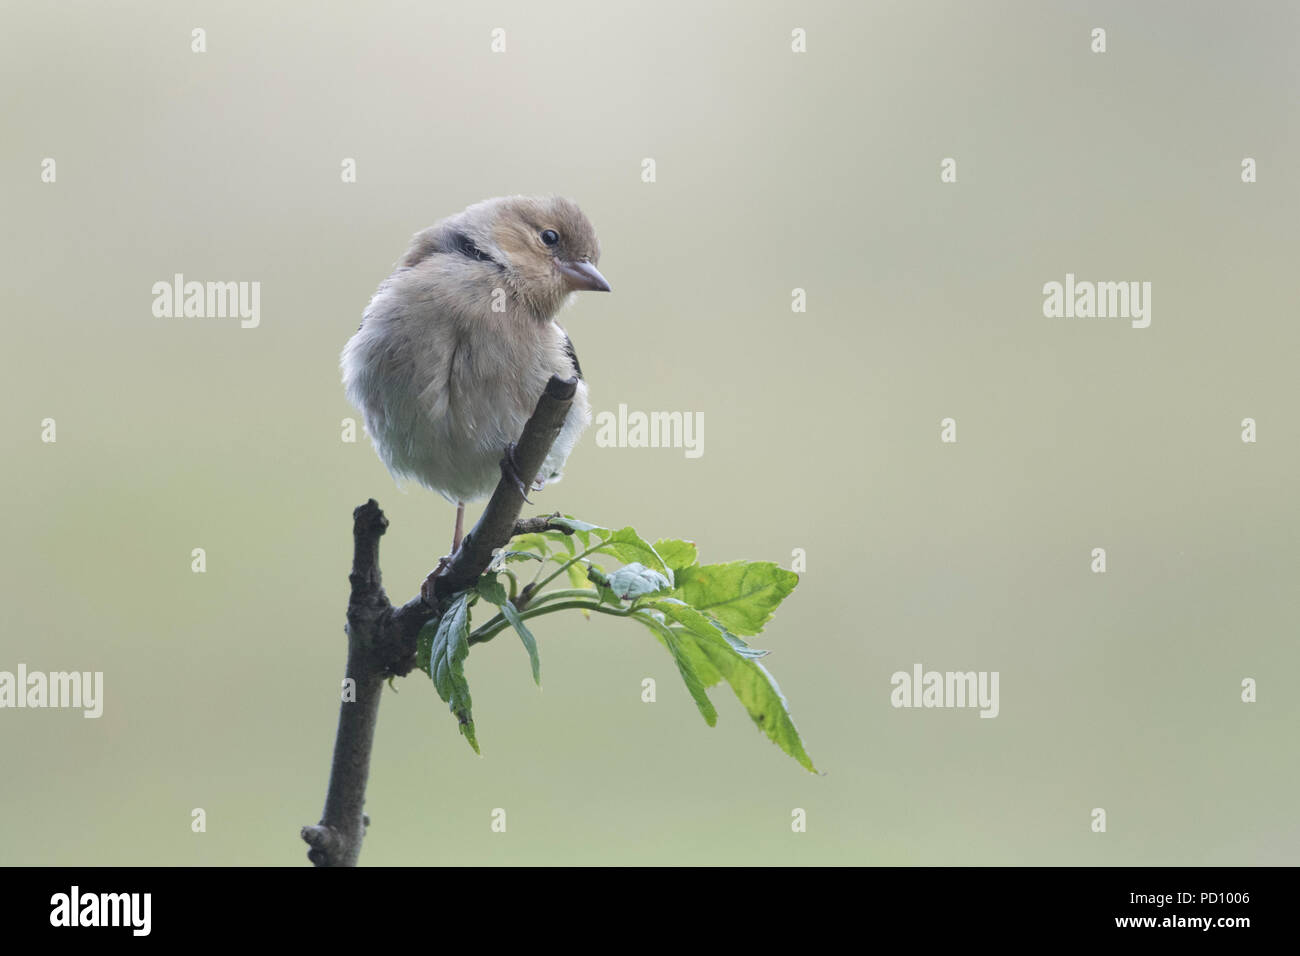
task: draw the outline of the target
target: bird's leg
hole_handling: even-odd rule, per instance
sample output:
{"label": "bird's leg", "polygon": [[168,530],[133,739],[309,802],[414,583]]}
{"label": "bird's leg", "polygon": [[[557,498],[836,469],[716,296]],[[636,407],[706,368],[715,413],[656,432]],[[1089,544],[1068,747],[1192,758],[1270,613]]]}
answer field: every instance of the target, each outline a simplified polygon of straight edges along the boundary
{"label": "bird's leg", "polygon": [[465,502],[458,502],[454,530],[452,549],[451,554],[454,555],[459,549],[464,536],[463,529],[465,506]]}
{"label": "bird's leg", "polygon": [[440,558],[438,566],[428,575],[420,587],[421,598],[431,607],[436,607],[437,603],[435,587],[436,580],[450,563],[450,555]]}
{"label": "bird's leg", "polygon": [[441,557],[437,566],[427,577],[420,587],[421,597],[430,605],[435,605],[435,581],[450,564],[453,557],[459,549],[464,537],[463,530],[465,506],[464,502],[458,502],[453,538],[452,548],[450,554]]}
{"label": "bird's leg", "polygon": [[515,444],[512,442],[507,444],[504,455],[500,464],[502,474],[512,482],[526,503],[532,503],[527,496],[528,487],[520,473],[515,458]]}

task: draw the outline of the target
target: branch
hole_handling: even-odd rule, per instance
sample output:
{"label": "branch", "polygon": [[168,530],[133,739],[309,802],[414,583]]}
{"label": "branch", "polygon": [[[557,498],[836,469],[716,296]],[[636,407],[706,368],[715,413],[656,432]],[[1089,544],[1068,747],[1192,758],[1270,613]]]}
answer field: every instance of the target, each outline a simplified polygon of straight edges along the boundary
{"label": "branch", "polygon": [[[368,820],[363,809],[382,686],[386,678],[405,675],[414,667],[416,637],[425,624],[439,617],[455,594],[472,585],[515,534],[551,529],[551,517],[517,520],[525,500],[513,483],[503,476],[482,516],[433,584],[433,607],[419,595],[395,611],[383,588],[378,558],[379,542],[389,523],[373,498],[353,511],[354,552],[347,620],[348,649],[346,677],[354,682],[354,696],[344,693],[324,811],[319,825],[302,827],[300,837],[312,847],[307,856],[316,866],[356,866]],[[552,377],[516,444],[514,456],[520,475],[537,475],[569,412],[578,380]]]}
{"label": "branch", "polygon": [[355,866],[367,822],[362,811],[383,679],[373,653],[376,636],[391,618],[392,608],[383,589],[378,560],[379,540],[389,525],[374,498],[366,503],[354,510],[354,553],[350,596],[347,613],[348,655],[345,677],[354,682],[350,692],[344,691],[325,806],[320,825],[302,828],[301,836],[312,848],[307,857],[318,866]]}
{"label": "branch", "polygon": [[574,530],[566,524],[554,522],[554,519],[561,517],[558,511],[549,516],[520,519],[515,523],[511,537],[527,534],[551,531],[558,531],[571,536]]}

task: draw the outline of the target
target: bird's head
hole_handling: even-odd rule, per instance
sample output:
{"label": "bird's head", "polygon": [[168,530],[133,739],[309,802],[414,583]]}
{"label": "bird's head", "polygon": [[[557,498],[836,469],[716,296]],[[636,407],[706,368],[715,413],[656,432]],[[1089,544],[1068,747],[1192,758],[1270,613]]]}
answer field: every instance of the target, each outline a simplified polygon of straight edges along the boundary
{"label": "bird's head", "polygon": [[575,203],[563,197],[527,197],[517,196],[487,200],[469,207],[459,217],[463,231],[472,237],[480,254],[491,258],[504,270],[506,283],[517,297],[541,318],[550,318],[573,291],[610,291],[610,285],[596,267],[601,252],[593,225]]}

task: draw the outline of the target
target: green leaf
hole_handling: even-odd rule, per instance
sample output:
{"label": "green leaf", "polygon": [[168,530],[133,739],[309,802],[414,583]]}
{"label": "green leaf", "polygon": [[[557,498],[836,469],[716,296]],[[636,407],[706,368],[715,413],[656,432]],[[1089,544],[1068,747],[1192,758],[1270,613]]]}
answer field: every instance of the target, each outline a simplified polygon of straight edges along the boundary
{"label": "green leaf", "polygon": [[590,583],[588,577],[587,566],[584,561],[576,561],[566,565],[565,570],[570,583],[575,588],[588,588]]}
{"label": "green leaf", "polygon": [[[707,688],[715,686],[723,681],[723,676],[714,666],[706,654],[702,651],[694,640],[683,639],[680,635],[687,630],[680,626],[668,625],[667,630],[674,635],[679,635],[677,643],[678,653],[685,658],[703,685]],[[660,640],[667,646],[666,641]]]}
{"label": "green leaf", "polygon": [[723,680],[723,673],[719,671],[694,637],[698,636],[702,640],[712,640],[719,632],[740,656],[755,660],[767,656],[768,652],[752,648],[740,639],[721,631],[716,623],[703,614],[678,601],[668,598],[661,598],[643,605],[644,609],[651,613],[658,613],[678,623],[668,626],[672,632],[685,632],[688,638],[681,641],[681,652],[690,662],[693,668],[707,687],[715,686]]}
{"label": "green leaf", "polygon": [[597,550],[613,555],[625,563],[637,562],[657,571],[667,574],[671,572],[653,547],[641,538],[633,528],[627,527],[610,534]]}
{"label": "green leaf", "polygon": [[804,746],[789,711],[789,706],[774,677],[758,660],[743,658],[718,643],[699,642],[701,647],[720,671],[757,726],[775,743],[808,771],[816,773],[816,769]]}
{"label": "green leaf", "polygon": [[573,556],[577,554],[574,535],[565,533],[561,531],[547,531],[541,533],[549,540],[555,542],[563,546],[566,550],[569,556]]}
{"label": "green leaf", "polygon": [[608,529],[577,519],[569,515],[565,515],[551,519],[554,524],[562,524],[570,528],[576,532],[595,532],[600,533],[609,531]]}
{"label": "green leaf", "polygon": [[609,534],[608,530],[570,516],[563,516],[550,519],[553,524],[565,526],[572,529],[581,542],[584,550],[590,548],[590,540],[593,533],[602,538]]}
{"label": "green leaf", "polygon": [[540,688],[540,662],[536,642],[534,637],[524,623],[518,611],[512,602],[507,601],[501,605],[501,612],[517,632],[523,644],[529,655],[534,681]]}
{"label": "green leaf", "polygon": [[590,564],[587,569],[587,578],[595,585],[600,597],[600,603],[607,603],[614,606],[620,606],[620,600],[610,587],[608,578],[603,571],[596,564]]}
{"label": "green leaf", "polygon": [[708,726],[715,727],[717,722],[717,712],[707,695],[704,683],[691,665],[690,657],[684,653],[675,635],[669,639],[669,647],[681,676],[696,705]]}
{"label": "green leaf", "polygon": [[[714,621],[690,607],[673,600],[654,600],[645,602],[644,607],[659,610],[668,618],[682,624],[682,630],[669,629],[678,639],[679,649],[670,648],[676,660],[691,660],[691,655],[680,648],[691,642],[728,684],[756,724],[769,738],[810,772],[817,772],[790,715],[788,704],[775,680],[758,659],[766,653],[752,648]],[[703,668],[693,667],[698,675]]]}
{"label": "green leaf", "polygon": [[433,618],[424,624],[417,636],[416,657],[416,668],[430,676],[432,680],[433,675],[430,669],[431,649],[440,618]]}
{"label": "green leaf", "polygon": [[653,544],[655,550],[669,568],[676,572],[694,565],[698,559],[697,548],[693,542],[679,539],[660,539]]}
{"label": "green leaf", "polygon": [[770,619],[774,610],[798,583],[798,575],[771,562],[737,562],[697,566],[682,569],[677,573],[673,595],[701,611],[706,611],[717,618],[729,631],[744,635],[758,634]]}
{"label": "green leaf", "polygon": [[502,560],[505,564],[518,562],[526,560],[535,560],[543,563],[546,559],[541,555],[531,551],[523,551],[509,550],[501,553]]}
{"label": "green leaf", "polygon": [[508,596],[505,588],[496,574],[483,574],[476,583],[477,593],[486,600],[495,605],[499,606],[507,602]]}
{"label": "green leaf", "polygon": [[[589,582],[586,567],[584,563],[580,561],[576,561],[566,565],[565,570],[571,584],[573,588],[583,589],[588,588]],[[585,609],[581,612],[584,618],[591,618],[591,611]]]}
{"label": "green leaf", "polygon": [[[432,678],[438,694],[458,720],[460,730],[476,753],[480,752],[477,742],[471,708],[472,703],[467,682],[464,675],[464,661],[468,654],[469,617],[468,608],[470,592],[466,590],[455,597],[440,618],[426,623],[417,638],[417,663],[421,657],[421,646],[427,642],[429,648],[423,666]],[[426,633],[431,631],[433,635],[426,637]]]}
{"label": "green leaf", "polygon": [[753,648],[739,638],[729,633],[723,627],[703,613],[676,599],[668,597],[652,599],[645,602],[640,606],[656,610],[681,625],[688,631],[701,639],[714,640],[720,635],[740,657],[756,660],[767,656],[770,652]]}
{"label": "green leaf", "polygon": [[511,551],[530,552],[536,552],[544,557],[551,553],[547,539],[543,534],[535,533],[516,535],[510,542]]}
{"label": "green leaf", "polygon": [[635,562],[614,571],[608,578],[608,585],[615,595],[621,599],[628,600],[655,593],[671,588],[671,582],[663,575]]}
{"label": "green leaf", "polygon": [[652,617],[635,614],[635,618],[654,631],[672,655],[679,672],[689,692],[701,714],[710,727],[716,726],[717,718],[716,710],[707,696],[705,680],[695,669],[692,662],[699,657],[688,650],[689,637],[682,632],[675,631]]}

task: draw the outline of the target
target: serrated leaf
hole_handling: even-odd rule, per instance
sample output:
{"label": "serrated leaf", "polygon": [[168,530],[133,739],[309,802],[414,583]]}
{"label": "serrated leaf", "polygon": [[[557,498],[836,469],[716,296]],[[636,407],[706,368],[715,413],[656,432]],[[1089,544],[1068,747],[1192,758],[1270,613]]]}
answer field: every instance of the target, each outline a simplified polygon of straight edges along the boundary
{"label": "serrated leaf", "polygon": [[416,649],[416,668],[429,676],[433,677],[430,667],[431,649],[440,619],[434,618],[424,624],[417,636]]}
{"label": "serrated leaf", "polygon": [[501,554],[503,564],[514,563],[526,560],[535,560],[541,562],[546,561],[543,556],[531,551],[506,551]]}
{"label": "serrated leaf", "polygon": [[549,540],[564,546],[569,556],[574,556],[576,553],[575,536],[559,531],[547,531],[541,533]]}
{"label": "serrated leaf", "polygon": [[[690,607],[673,600],[647,601],[645,606],[659,610],[667,617],[681,624],[683,629],[669,628],[677,637],[679,645],[673,658],[691,660],[691,655],[682,649],[691,642],[729,685],[756,724],[769,738],[810,772],[816,771],[790,715],[788,704],[775,680],[758,659],[766,653],[752,648],[714,621]],[[699,674],[703,668],[695,667],[695,672]]]}
{"label": "serrated leaf", "polygon": [[617,597],[626,600],[634,599],[645,595],[657,593],[671,587],[671,583],[665,576],[638,563],[634,562],[623,567],[608,576],[608,585]]}
{"label": "serrated leaf", "polygon": [[525,648],[529,655],[534,681],[540,688],[540,662],[535,638],[526,626],[518,611],[512,602],[507,601],[501,605],[501,611],[518,634]]}
{"label": "serrated leaf", "polygon": [[[705,687],[712,687],[716,684],[722,683],[723,675],[712,663],[705,652],[692,640],[679,641],[679,652],[689,659],[690,665]],[[667,615],[653,605],[643,605],[632,617],[640,619],[642,614],[654,614],[663,628],[651,628],[661,644],[671,652],[672,648],[668,648],[668,641],[660,631],[671,633],[690,631],[679,623],[667,624]],[[698,623],[711,628],[713,623],[702,614],[688,605],[680,605],[684,610],[677,611],[676,617],[693,614]],[[765,655],[767,650],[756,650],[745,644],[745,648],[761,657]],[[668,598],[660,598],[654,604],[668,600]],[[738,636],[737,641],[744,645]]]}
{"label": "serrated leaf", "polygon": [[689,567],[695,564],[699,558],[696,546],[693,542],[679,539],[668,539],[664,538],[655,542],[653,546],[666,565],[675,572]]}
{"label": "serrated leaf", "polygon": [[[694,640],[686,639],[678,639],[678,652],[687,659],[692,669],[706,688],[715,686],[723,681],[723,676],[714,666],[706,654],[702,651]],[[667,630],[673,635],[687,630],[679,625],[668,625]],[[661,638],[661,642],[668,646],[666,641]]]}
{"label": "serrated leaf", "polygon": [[476,583],[477,593],[486,600],[495,605],[499,606],[505,603],[508,599],[507,591],[495,574],[483,574]]}
{"label": "serrated leaf", "polygon": [[756,635],[770,619],[774,610],[798,583],[798,575],[771,562],[750,562],[738,561],[723,564],[699,565],[683,569],[677,573],[673,595],[700,611],[706,611],[715,617],[732,633],[744,635]]}
{"label": "serrated leaf", "polygon": [[723,627],[703,613],[676,599],[670,598],[656,598],[643,603],[644,607],[654,609],[681,625],[687,630],[700,637],[711,640],[719,636],[728,643],[737,654],[748,659],[756,660],[768,656],[769,651],[754,648],[738,637],[729,633]]}
{"label": "serrated leaf", "polygon": [[670,571],[653,547],[647,542],[631,527],[626,527],[610,534],[600,546],[598,550],[615,556],[625,563],[640,563],[651,569],[670,575]]}
{"label": "serrated leaf", "polygon": [[710,727],[716,726],[717,718],[716,710],[707,696],[704,680],[694,667],[694,660],[699,660],[699,655],[690,653],[688,646],[689,637],[680,632],[675,632],[664,624],[650,617],[637,614],[633,616],[653,631],[671,654],[686,687],[702,716]]}
{"label": "serrated leaf", "polygon": [[789,711],[789,706],[775,679],[760,661],[739,656],[723,644],[697,641],[726,680],[755,723],[769,738],[807,770],[816,774],[816,769],[804,746]]}
{"label": "serrated leaf", "polygon": [[[574,588],[596,590],[590,588],[585,565],[580,560],[567,565],[565,569],[570,583]],[[583,609],[581,613],[588,620],[591,616],[591,611]]]}
{"label": "serrated leaf", "polygon": [[576,561],[566,565],[565,570],[570,583],[575,588],[590,588],[590,583],[588,578],[587,565],[582,561]]}
{"label": "serrated leaf", "polygon": [[464,675],[464,661],[468,654],[469,617],[468,606],[470,591],[465,591],[455,597],[437,622],[431,621],[424,626],[417,638],[417,663],[420,659],[420,648],[426,637],[426,632],[433,630],[432,637],[428,639],[429,649],[424,667],[433,680],[438,694],[457,718],[460,730],[476,753],[480,752],[476,737],[471,708],[472,704],[467,681]]}
{"label": "serrated leaf", "polygon": [[563,525],[572,529],[581,542],[584,550],[589,548],[592,534],[602,537],[610,532],[606,529],[570,516],[551,518],[552,524]]}
{"label": "serrated leaf", "polygon": [[700,713],[710,728],[717,725],[717,711],[709,699],[703,682],[691,665],[690,657],[683,652],[680,643],[675,636],[669,640],[669,646],[680,674]]}
{"label": "serrated leaf", "polygon": [[550,550],[547,538],[541,533],[529,533],[515,536],[509,543],[511,551],[524,552],[535,552],[543,556],[549,556]]}

